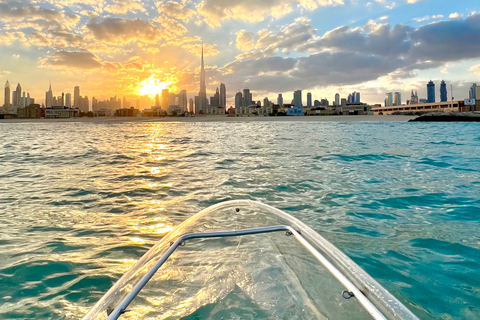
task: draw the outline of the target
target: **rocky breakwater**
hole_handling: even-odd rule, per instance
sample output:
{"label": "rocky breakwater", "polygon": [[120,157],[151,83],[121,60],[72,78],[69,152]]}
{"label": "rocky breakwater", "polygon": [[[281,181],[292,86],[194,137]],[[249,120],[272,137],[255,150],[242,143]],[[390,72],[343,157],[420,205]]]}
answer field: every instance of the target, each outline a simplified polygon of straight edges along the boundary
{"label": "rocky breakwater", "polygon": [[409,120],[409,122],[480,122],[480,113],[472,112],[455,112],[447,113],[435,112],[422,115],[414,119]]}

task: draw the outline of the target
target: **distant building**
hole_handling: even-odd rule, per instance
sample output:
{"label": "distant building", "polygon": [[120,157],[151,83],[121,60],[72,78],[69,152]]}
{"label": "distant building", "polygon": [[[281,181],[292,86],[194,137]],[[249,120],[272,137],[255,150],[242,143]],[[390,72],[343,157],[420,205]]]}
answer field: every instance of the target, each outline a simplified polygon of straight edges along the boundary
{"label": "distant building", "polygon": [[242,106],[244,106],[246,107],[252,104],[253,103],[252,98],[252,94],[250,93],[250,89],[244,89],[243,92],[243,102]]}
{"label": "distant building", "polygon": [[435,101],[435,84],[430,80],[427,85],[427,102],[430,103],[434,103]]}
{"label": "distant building", "polygon": [[307,93],[307,108],[311,108],[312,106],[312,95],[309,91],[309,93]]}
{"label": "distant building", "polygon": [[241,92],[237,92],[235,96],[235,109],[239,109],[240,108],[243,106],[243,97]]}
{"label": "distant building", "polygon": [[340,106],[340,95],[341,94],[337,93],[335,95],[335,100],[334,105],[336,106]]}
{"label": "distant building", "polygon": [[[53,100],[53,94],[51,86],[51,84],[50,83],[49,89],[46,93],[45,106],[48,108],[52,107],[54,105]],[[54,104],[57,105],[57,103]]]}
{"label": "distant building", "polygon": [[4,99],[4,103],[3,108],[4,106],[4,112],[7,113],[10,106],[10,100],[11,94],[10,89],[11,91],[9,82],[7,79],[5,86],[4,95],[5,93]]}
{"label": "distant building", "polygon": [[410,104],[418,104],[419,102],[418,93],[416,92],[414,93],[413,89],[411,92],[411,97]]}
{"label": "distant building", "polygon": [[225,84],[221,83],[220,86],[220,107],[224,109],[226,109],[226,88]]}
{"label": "distant building", "polygon": [[79,86],[75,86],[74,89],[74,100],[73,105],[75,108],[79,108],[78,107],[80,103],[80,88]]}
{"label": "distant building", "polygon": [[69,93],[68,92],[65,96],[65,105],[67,108],[71,108],[72,106],[71,94]]}
{"label": "distant building", "polygon": [[283,98],[282,94],[278,94],[277,101],[277,103],[279,107],[283,107],[284,101],[283,103]]}
{"label": "distant building", "polygon": [[443,102],[447,101],[448,100],[447,93],[447,89],[446,84],[444,80],[441,81],[440,90],[440,101]]}
{"label": "distant building", "polygon": [[166,110],[168,108],[169,104],[169,93],[168,89],[163,89],[161,95],[161,105],[162,109]]}
{"label": "distant building", "polygon": [[389,92],[391,93],[387,93],[385,99],[385,107],[393,106],[393,93]]}
{"label": "distant building", "polygon": [[[303,108],[302,97],[302,90],[298,90],[294,91],[293,103],[294,107],[299,107]],[[288,111],[287,114],[288,116]]]}
{"label": "distant building", "polygon": [[396,106],[400,106],[402,104],[401,99],[401,93],[397,92],[394,93],[393,101],[393,105]]}
{"label": "distant building", "polygon": [[472,99],[477,100],[477,84],[475,83],[473,83],[470,88],[469,93],[469,98]]}

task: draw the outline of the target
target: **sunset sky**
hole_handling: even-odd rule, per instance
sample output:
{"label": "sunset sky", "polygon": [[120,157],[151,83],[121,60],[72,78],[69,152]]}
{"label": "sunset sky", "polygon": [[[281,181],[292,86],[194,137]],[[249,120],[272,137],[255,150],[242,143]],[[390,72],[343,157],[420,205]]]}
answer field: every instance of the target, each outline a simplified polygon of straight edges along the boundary
{"label": "sunset sky", "polygon": [[[418,90],[420,98],[426,97],[426,82],[432,79],[437,83],[436,92],[439,96],[439,81],[447,80],[449,100],[451,84],[457,100],[468,96],[470,82],[480,82],[480,1],[476,0],[235,0],[174,1],[104,0],[0,0],[0,79],[2,86],[8,79],[13,88],[19,82],[40,103],[44,103],[46,91],[51,81],[54,96],[73,91],[73,86],[80,85],[82,94],[102,100],[114,95],[132,100],[138,96],[143,83],[167,83],[171,91],[187,90],[189,97],[197,94],[202,40],[204,45],[207,74],[207,89],[210,95],[222,81],[227,86],[228,105],[233,104],[234,93],[245,88],[251,88],[255,101],[267,97],[276,102],[277,93],[283,93],[286,101],[291,99],[293,90],[301,89],[312,92],[314,99],[328,98],[330,102],[337,91],[343,97],[354,91],[361,91],[363,102],[382,103],[386,92],[401,91],[404,103],[412,89]],[[3,89],[0,96],[3,105]]]}

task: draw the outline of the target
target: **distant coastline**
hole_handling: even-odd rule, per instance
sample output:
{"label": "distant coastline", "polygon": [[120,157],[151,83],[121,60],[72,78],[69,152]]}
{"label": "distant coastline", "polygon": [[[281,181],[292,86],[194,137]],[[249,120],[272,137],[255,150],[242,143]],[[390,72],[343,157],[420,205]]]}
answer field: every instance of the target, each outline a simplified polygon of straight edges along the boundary
{"label": "distant coastline", "polygon": [[167,123],[200,122],[356,122],[387,122],[391,121],[402,122],[407,122],[412,119],[416,118],[416,116],[396,115],[386,115],[382,116],[366,115],[352,115],[324,116],[302,116],[298,117],[292,116],[279,116],[275,117],[269,116],[256,116],[228,117],[224,115],[205,115],[207,116],[184,117],[166,117],[162,118],[156,117],[102,117],[90,118],[86,117],[78,118],[50,119],[0,119],[0,124],[9,123],[73,123],[77,122],[88,123],[108,123],[131,122],[163,122]]}

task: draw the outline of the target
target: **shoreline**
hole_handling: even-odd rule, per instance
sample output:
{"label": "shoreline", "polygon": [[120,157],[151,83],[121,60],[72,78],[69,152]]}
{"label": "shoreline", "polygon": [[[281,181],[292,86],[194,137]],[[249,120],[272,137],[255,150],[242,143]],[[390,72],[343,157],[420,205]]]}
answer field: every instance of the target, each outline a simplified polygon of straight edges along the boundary
{"label": "shoreline", "polygon": [[349,115],[327,116],[301,116],[297,117],[293,116],[257,116],[229,117],[221,115],[205,115],[207,116],[183,117],[167,117],[163,118],[155,117],[102,117],[90,118],[86,117],[78,118],[52,119],[39,118],[33,119],[0,119],[0,124],[7,123],[70,123],[74,122],[91,123],[108,123],[131,122],[153,122],[176,123],[205,122],[406,122],[418,116],[394,115]]}

